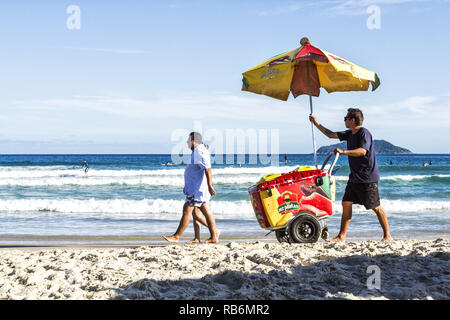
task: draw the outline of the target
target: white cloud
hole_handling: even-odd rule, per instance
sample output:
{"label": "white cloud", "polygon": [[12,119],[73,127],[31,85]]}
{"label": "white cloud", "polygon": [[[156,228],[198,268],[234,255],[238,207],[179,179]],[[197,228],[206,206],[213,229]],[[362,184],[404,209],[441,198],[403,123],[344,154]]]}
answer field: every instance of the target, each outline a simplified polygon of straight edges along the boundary
{"label": "white cloud", "polygon": [[[176,96],[164,96],[147,100],[132,98],[127,98],[100,96],[75,96],[63,99],[59,98],[36,100],[21,100],[13,101],[12,105],[25,111],[46,112],[58,111],[94,112],[120,116],[128,118],[138,118],[147,117],[162,119],[196,119],[205,117],[215,119],[259,121],[271,121],[274,113],[287,114],[302,114],[306,116],[309,109],[305,101],[303,108],[298,101],[281,102],[267,97],[246,97],[242,95],[234,95],[226,93],[213,93],[207,94],[193,93],[188,95]],[[295,123],[294,117],[279,117],[279,123]]]}
{"label": "white cloud", "polygon": [[304,1],[302,2],[298,2],[290,3],[286,5],[282,5],[268,9],[262,10],[256,13],[260,16],[274,15],[290,13],[310,7],[317,6],[319,1]]}
{"label": "white cloud", "polygon": [[[95,136],[95,142],[108,143],[112,141],[124,143],[142,143],[150,139],[157,139],[170,145],[170,133],[177,129],[190,130],[195,120],[201,120],[204,129],[216,129],[222,132],[227,129],[279,129],[282,149],[291,152],[309,152],[311,143],[311,128],[308,120],[309,108],[309,99],[303,96],[285,102],[245,92],[234,94],[226,92],[212,92],[207,94],[195,93],[172,96],[163,96],[147,99],[107,96],[91,96],[81,95],[65,98],[14,101],[7,106],[2,136],[6,138],[35,139],[47,140],[57,137],[66,138],[72,135],[77,139],[84,140]],[[438,151],[427,141],[436,141],[445,137],[450,121],[450,93],[437,95],[405,97],[396,101],[366,105],[354,100],[355,105],[361,106],[365,116],[364,125],[372,131],[376,139],[384,139],[417,152],[444,152],[441,147]],[[314,111],[320,122],[332,131],[345,130],[342,119],[349,105],[335,102],[333,94],[314,99]],[[316,130],[318,146],[332,143]]]}
{"label": "white cloud", "polygon": [[[235,94],[224,92],[214,92],[206,94],[195,93],[173,96],[162,96],[151,99],[142,99],[126,97],[98,96],[87,96],[79,95],[67,98],[57,98],[37,100],[18,100],[11,103],[12,109],[38,113],[47,112],[49,116],[58,111],[66,112],[71,111],[75,112],[96,113],[134,119],[149,117],[153,119],[211,119],[228,121],[271,122],[276,118],[276,123],[285,124],[295,124],[299,122],[298,117],[306,118],[309,113],[309,100],[302,96],[296,99],[291,98],[286,102],[263,96],[259,96],[247,93]],[[365,112],[384,121],[383,114],[389,114],[398,119],[399,123],[409,123],[413,121],[422,120],[425,115],[436,123],[442,124],[450,122],[450,116],[447,111],[450,107],[450,94],[446,93],[441,95],[429,96],[411,96],[397,101],[379,104],[368,105],[363,108]],[[327,103],[319,98],[319,105],[316,109],[321,114],[330,114],[334,116],[340,115],[347,107],[341,104]]]}
{"label": "white cloud", "polygon": [[371,5],[385,6],[390,5],[399,5],[412,3],[427,2],[434,1],[432,0],[327,0],[323,1],[311,0],[305,0],[303,1],[298,1],[280,5],[276,7],[258,11],[257,14],[261,16],[285,14],[291,13],[305,9],[316,7],[321,9],[323,14],[332,15],[366,15],[366,9]]}
{"label": "white cloud", "polygon": [[430,125],[435,126],[443,126],[450,123],[450,115],[448,111],[450,108],[450,95],[446,94],[440,94],[442,95],[430,96],[414,96],[408,97],[396,102],[388,103],[381,105],[376,105],[368,106],[367,109],[374,114],[379,114],[386,113],[391,115],[399,125],[404,125],[408,126],[416,123],[420,123],[426,126]]}
{"label": "white cloud", "polygon": [[329,14],[340,15],[367,15],[366,9],[372,5],[376,5],[381,7],[389,5],[400,5],[404,4],[424,2],[428,2],[430,0],[340,0],[335,2],[335,4],[326,9]]}

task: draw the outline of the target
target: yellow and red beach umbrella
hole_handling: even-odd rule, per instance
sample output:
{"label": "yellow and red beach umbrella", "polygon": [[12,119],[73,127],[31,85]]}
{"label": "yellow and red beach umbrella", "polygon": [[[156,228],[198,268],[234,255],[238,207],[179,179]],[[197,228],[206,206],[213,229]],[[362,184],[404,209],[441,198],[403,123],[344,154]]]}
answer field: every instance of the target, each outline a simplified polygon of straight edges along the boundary
{"label": "yellow and red beach umbrella", "polygon": [[294,97],[296,97],[302,94],[313,96],[319,96],[321,86],[329,93],[339,91],[367,91],[371,83],[373,91],[379,86],[380,82],[376,73],[363,68],[345,59],[310,44],[307,38],[301,39],[301,47],[275,56],[267,60],[243,73],[243,81],[242,90],[265,95],[278,99],[286,101],[291,91]]}
{"label": "yellow and red beach umbrella", "polygon": [[[325,89],[328,93],[350,91],[367,91],[370,83],[373,91],[380,85],[380,80],[375,72],[365,69],[350,61],[312,45],[306,37],[300,40],[301,47],[275,56],[263,62],[243,73],[242,90],[265,95],[287,102],[290,93],[295,97],[304,94],[310,96],[310,109],[312,114],[312,96],[319,96],[321,87]],[[315,142],[313,129],[314,158],[317,165]]]}

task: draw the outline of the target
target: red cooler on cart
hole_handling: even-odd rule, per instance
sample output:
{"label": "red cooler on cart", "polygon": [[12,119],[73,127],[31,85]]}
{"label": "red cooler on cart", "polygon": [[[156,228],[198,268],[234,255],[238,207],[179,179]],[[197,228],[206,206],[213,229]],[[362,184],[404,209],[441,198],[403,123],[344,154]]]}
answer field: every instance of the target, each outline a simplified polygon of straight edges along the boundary
{"label": "red cooler on cart", "polygon": [[290,172],[281,174],[270,174],[265,176],[255,185],[248,189],[253,208],[258,222],[263,229],[275,231],[278,241],[283,242],[309,243],[317,242],[320,236],[325,239],[329,236],[325,218],[333,214],[332,202],[335,198],[335,180],[331,173],[338,158],[338,153],[329,169],[324,169],[326,164],[335,153],[331,153],[324,162],[321,169],[315,169],[311,167],[300,167]]}

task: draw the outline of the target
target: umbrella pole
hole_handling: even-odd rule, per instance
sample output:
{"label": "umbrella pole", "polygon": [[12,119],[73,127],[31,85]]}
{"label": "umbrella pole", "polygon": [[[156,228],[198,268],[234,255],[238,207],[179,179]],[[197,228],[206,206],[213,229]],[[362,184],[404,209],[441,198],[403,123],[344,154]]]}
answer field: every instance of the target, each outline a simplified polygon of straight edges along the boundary
{"label": "umbrella pole", "polygon": [[[312,136],[313,140],[313,144],[314,158],[316,169],[318,169],[317,157],[316,150],[316,142],[315,138],[314,125],[312,121],[311,122]],[[313,110],[312,97],[313,96],[309,95],[310,109],[310,113],[313,114]]]}

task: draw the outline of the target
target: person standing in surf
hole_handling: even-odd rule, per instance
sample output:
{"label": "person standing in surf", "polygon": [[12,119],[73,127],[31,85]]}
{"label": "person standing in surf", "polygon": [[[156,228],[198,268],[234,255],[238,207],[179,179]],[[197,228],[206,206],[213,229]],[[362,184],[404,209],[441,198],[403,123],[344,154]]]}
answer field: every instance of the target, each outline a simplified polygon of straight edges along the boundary
{"label": "person standing in surf", "polygon": [[85,159],[82,166],[82,170],[83,168],[86,175],[89,169],[89,166],[86,160]]}
{"label": "person standing in surf", "polygon": [[333,132],[320,124],[317,120],[315,116],[311,114],[309,118],[320,131],[329,138],[339,139],[341,141],[347,141],[347,150],[343,150],[336,148],[333,152],[348,156],[350,171],[349,178],[342,201],[343,212],[341,220],[340,233],[331,241],[345,241],[347,232],[352,216],[352,206],[354,203],[364,205],[366,209],[371,209],[376,213],[384,234],[382,241],[387,241],[392,240],[390,233],[386,214],[380,203],[378,188],[379,174],[371,132],[362,126],[364,118],[362,111],[356,108],[349,108],[345,117],[344,116],[345,125],[348,130],[339,132]]}
{"label": "person standing in surf", "polygon": [[[185,168],[184,177],[184,186],[183,191],[186,196],[186,200],[183,209],[183,213],[178,227],[176,231],[173,235],[162,237],[169,242],[177,242],[189,224],[191,215],[194,215],[194,226],[195,236],[191,243],[200,243],[200,223],[209,228],[210,234],[210,238],[204,242],[209,243],[217,243],[219,240],[219,232],[216,228],[215,220],[208,203],[211,196],[217,195],[212,184],[212,180],[211,161],[209,151],[202,142],[201,134],[196,132],[190,132],[187,142],[188,146],[192,151],[190,162]],[[197,211],[200,210],[204,217]]]}

